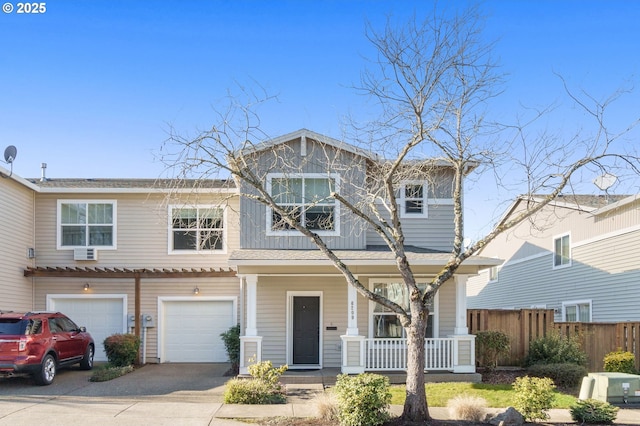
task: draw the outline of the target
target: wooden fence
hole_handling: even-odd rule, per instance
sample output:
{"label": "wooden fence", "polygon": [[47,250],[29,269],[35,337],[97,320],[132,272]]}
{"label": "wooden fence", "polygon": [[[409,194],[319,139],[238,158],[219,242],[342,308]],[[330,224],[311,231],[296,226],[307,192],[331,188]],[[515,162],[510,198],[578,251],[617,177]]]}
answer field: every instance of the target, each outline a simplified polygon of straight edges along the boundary
{"label": "wooden fence", "polygon": [[530,342],[553,331],[559,332],[563,336],[571,337],[577,336],[588,357],[587,370],[592,371],[603,371],[603,358],[608,353],[620,349],[634,353],[636,360],[636,369],[640,370],[640,322],[604,323],[554,322],[554,311],[549,309],[495,310],[471,309],[467,311],[469,332],[475,334],[480,331],[490,330],[503,332],[510,337],[511,345],[511,351],[510,356],[499,359],[499,364],[505,366],[520,366],[528,352]]}

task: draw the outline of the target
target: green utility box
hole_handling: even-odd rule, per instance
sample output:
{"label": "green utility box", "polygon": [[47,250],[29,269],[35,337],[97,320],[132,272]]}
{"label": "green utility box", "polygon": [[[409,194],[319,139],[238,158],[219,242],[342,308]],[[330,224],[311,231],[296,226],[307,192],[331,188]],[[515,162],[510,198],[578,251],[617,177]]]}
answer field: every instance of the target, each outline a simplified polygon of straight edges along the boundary
{"label": "green utility box", "polygon": [[[583,381],[583,389],[581,389],[580,397],[583,398],[584,396],[613,404],[640,403],[640,375],[636,375],[624,373],[606,372],[598,373],[589,373],[588,377],[594,381],[588,386],[588,380]],[[591,395],[586,394],[591,390]]]}

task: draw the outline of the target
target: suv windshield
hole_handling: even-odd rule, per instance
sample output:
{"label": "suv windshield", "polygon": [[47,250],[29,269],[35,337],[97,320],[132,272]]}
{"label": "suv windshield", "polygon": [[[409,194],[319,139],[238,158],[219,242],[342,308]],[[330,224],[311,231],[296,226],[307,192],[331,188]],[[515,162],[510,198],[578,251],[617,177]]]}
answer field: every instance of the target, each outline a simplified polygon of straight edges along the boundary
{"label": "suv windshield", "polygon": [[0,334],[13,335],[24,335],[29,321],[17,318],[0,318]]}

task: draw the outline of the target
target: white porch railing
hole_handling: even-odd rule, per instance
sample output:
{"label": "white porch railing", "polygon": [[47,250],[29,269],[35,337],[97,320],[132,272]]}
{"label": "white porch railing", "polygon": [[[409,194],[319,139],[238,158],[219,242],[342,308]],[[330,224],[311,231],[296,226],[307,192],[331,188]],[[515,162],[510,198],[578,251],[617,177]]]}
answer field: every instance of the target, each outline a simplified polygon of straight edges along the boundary
{"label": "white porch railing", "polygon": [[[370,371],[399,370],[406,370],[407,362],[407,347],[406,343],[407,339],[395,338],[377,338],[375,339],[364,339],[365,370]],[[434,338],[425,340],[425,371],[430,370],[453,370],[454,366],[454,339],[448,338]]]}

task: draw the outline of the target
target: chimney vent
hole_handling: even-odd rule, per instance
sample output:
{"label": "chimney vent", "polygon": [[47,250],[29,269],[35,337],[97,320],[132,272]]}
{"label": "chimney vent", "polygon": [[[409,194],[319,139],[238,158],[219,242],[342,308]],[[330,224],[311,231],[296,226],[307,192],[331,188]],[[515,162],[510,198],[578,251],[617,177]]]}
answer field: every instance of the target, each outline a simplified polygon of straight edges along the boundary
{"label": "chimney vent", "polygon": [[46,175],[46,173],[47,163],[42,163],[41,166],[41,177],[40,181],[43,182],[47,180]]}

